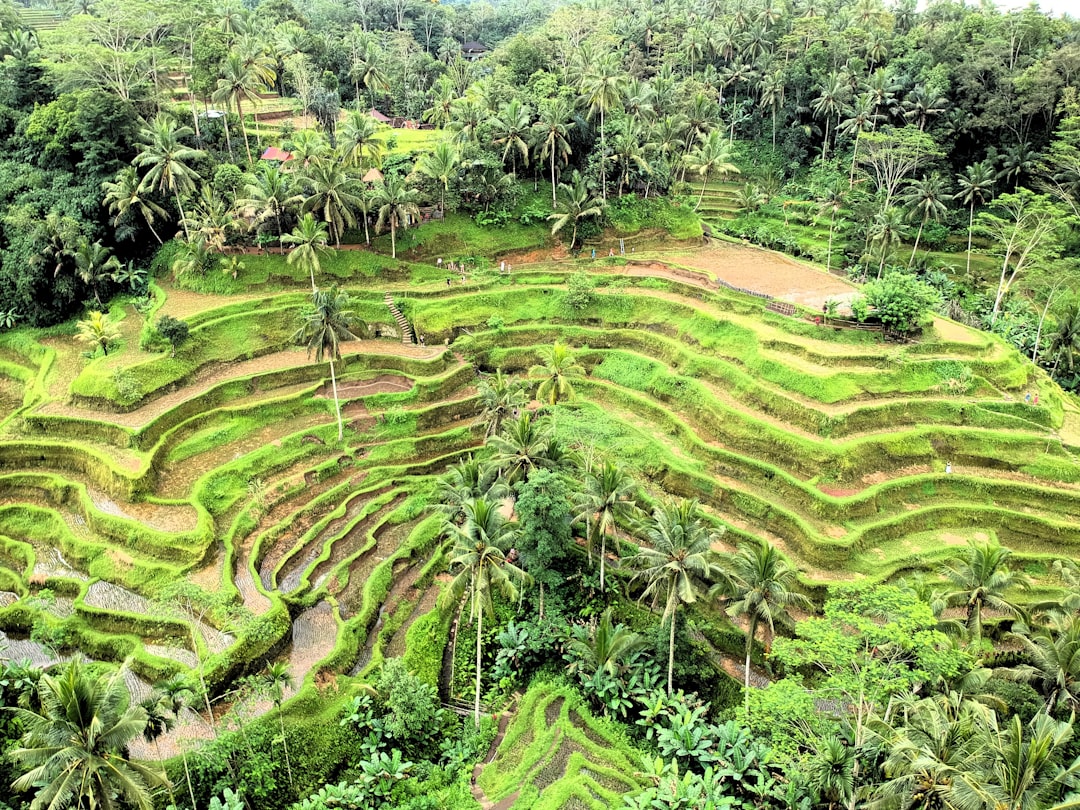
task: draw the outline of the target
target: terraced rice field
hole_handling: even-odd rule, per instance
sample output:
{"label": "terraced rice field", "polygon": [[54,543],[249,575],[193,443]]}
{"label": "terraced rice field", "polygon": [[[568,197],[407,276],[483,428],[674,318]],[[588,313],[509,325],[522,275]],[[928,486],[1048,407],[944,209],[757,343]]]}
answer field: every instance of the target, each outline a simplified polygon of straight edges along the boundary
{"label": "terraced rice field", "polygon": [[[133,347],[87,365],[70,337],[19,335],[0,339],[0,395],[11,411],[0,414],[0,625],[12,655],[42,662],[78,651],[92,659],[131,660],[140,688],[196,666],[216,695],[267,661],[285,661],[298,684],[339,673],[361,673],[384,657],[409,653],[409,627],[435,610],[441,568],[440,519],[427,508],[436,475],[482,444],[475,384],[477,371],[523,372],[537,361],[537,348],[559,338],[574,347],[589,376],[577,384],[577,400],[559,407],[558,430],[567,440],[618,454],[653,496],[697,497],[727,529],[726,546],[748,535],[767,537],[794,559],[810,589],[852,578],[885,579],[911,569],[932,567],[967,539],[995,539],[1010,547],[1047,593],[1050,558],[1080,555],[1080,432],[1076,408],[1014,351],[992,337],[943,321],[916,343],[883,343],[876,334],[838,330],[766,311],[764,301],[715,287],[729,262],[754,260],[744,252],[642,255],[639,263],[538,264],[471,286],[417,285],[408,289],[410,316],[430,347],[404,346],[394,338],[344,344],[347,362],[338,371],[348,434],[338,444],[327,370],[287,344],[302,295],[286,292],[230,301],[176,297],[197,336],[188,354],[149,356]],[[596,274],[597,294],[584,312],[565,306],[566,276],[583,267]],[[393,324],[380,288],[352,288],[358,313],[375,327]],[[162,756],[206,734],[205,721],[193,717],[160,744]],[[554,780],[589,752],[584,742],[548,770]],[[770,272],[770,254],[761,252],[762,274]]]}

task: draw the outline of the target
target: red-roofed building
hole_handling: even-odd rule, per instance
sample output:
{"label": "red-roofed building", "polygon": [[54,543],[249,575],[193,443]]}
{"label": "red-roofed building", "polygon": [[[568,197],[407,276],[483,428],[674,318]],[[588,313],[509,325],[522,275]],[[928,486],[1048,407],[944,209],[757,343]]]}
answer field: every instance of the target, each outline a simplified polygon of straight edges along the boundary
{"label": "red-roofed building", "polygon": [[369,112],[369,113],[377,122],[387,124],[392,124],[392,119],[372,107]]}
{"label": "red-roofed building", "polygon": [[271,146],[265,150],[261,157],[264,160],[273,160],[285,162],[293,159],[292,154],[277,147]]}

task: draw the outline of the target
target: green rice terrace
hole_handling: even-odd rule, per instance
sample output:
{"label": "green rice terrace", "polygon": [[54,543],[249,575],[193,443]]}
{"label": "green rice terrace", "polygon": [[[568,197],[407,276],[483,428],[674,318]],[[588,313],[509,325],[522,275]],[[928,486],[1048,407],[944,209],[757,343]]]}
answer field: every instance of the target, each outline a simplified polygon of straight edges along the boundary
{"label": "green rice terrace", "polygon": [[[291,340],[306,294],[274,291],[273,275],[245,293],[216,297],[155,285],[153,315],[186,319],[192,338],[173,352],[137,350],[143,319],[130,302],[113,305],[123,349],[86,361],[69,328],[12,331],[0,338],[0,624],[6,656],[43,665],[78,650],[91,660],[130,662],[129,686],[136,699],[170,677],[196,672],[224,707],[234,680],[274,661],[286,666],[300,702],[399,656],[449,702],[471,699],[471,671],[454,672],[472,653],[453,654],[455,606],[445,599],[449,550],[437,498],[438,479],[449,467],[485,450],[478,379],[499,371],[526,379],[551,343],[566,344],[585,371],[551,419],[563,444],[619,461],[643,489],[644,500],[698,498],[726,550],[749,538],[765,538],[798,567],[803,591],[820,601],[827,586],[856,581],[881,582],[935,568],[969,542],[1005,544],[1035,583],[1022,600],[1052,598],[1059,590],[1049,562],[1080,555],[1080,415],[1055,385],[998,338],[942,319],[910,342],[882,341],[880,333],[814,324],[815,283],[832,297],[839,280],[757,249],[731,247],[639,252],[632,258],[522,262],[509,275],[474,271],[464,283],[425,270],[396,282],[340,277],[369,336],[344,343],[335,376],[346,434],[339,443],[329,372]],[[494,802],[510,797],[534,806],[610,806],[610,797],[631,788],[636,762],[565,695],[532,690],[477,785]],[[208,719],[189,709],[176,728],[132,753],[154,759],[176,755],[189,741],[210,737]],[[718,286],[715,278],[756,266],[760,282],[800,305],[792,316],[773,311],[768,300]],[[740,641],[726,641],[718,615],[700,643],[716,665],[741,677]],[[584,303],[568,304],[569,282],[585,274],[593,285]],[[404,343],[386,292],[419,340]],[[610,576],[626,581],[615,551],[609,555]],[[633,550],[630,535],[619,532],[623,556]],[[247,708],[255,716],[271,708],[265,699]],[[566,723],[539,722],[546,711]]]}

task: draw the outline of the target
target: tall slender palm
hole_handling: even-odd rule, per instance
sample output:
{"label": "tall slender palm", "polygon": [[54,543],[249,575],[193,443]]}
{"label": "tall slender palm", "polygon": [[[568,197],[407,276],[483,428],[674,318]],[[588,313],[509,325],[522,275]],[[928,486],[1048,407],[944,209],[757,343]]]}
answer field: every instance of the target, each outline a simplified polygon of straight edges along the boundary
{"label": "tall slender palm", "polygon": [[450,585],[449,593],[455,601],[460,600],[467,588],[470,594],[470,618],[476,622],[476,674],[474,720],[479,727],[482,666],[483,618],[493,613],[492,592],[497,591],[509,600],[515,599],[519,590],[514,579],[523,587],[528,581],[528,575],[508,558],[507,550],[514,530],[500,512],[498,504],[485,498],[476,498],[463,504],[465,519],[462,525],[447,521],[446,532],[454,541],[450,569],[460,569]]}
{"label": "tall slender palm", "polygon": [[539,137],[540,150],[539,159],[549,161],[551,179],[553,211],[556,206],[556,163],[563,164],[571,157],[572,151],[569,141],[569,133],[576,126],[572,119],[573,109],[569,100],[564,97],[558,97],[540,103],[539,118],[534,126]]}
{"label": "tall slender palm", "polygon": [[960,190],[954,198],[969,206],[969,218],[966,273],[970,278],[974,211],[976,204],[984,205],[992,194],[995,180],[994,171],[992,165],[989,161],[983,161],[967,167],[957,180]]}
{"label": "tall slender palm", "polygon": [[256,70],[246,64],[240,53],[233,51],[227,55],[222,65],[222,76],[218,79],[216,88],[211,97],[213,101],[231,103],[235,105],[244,141],[249,167],[254,163],[243,115],[243,101],[248,100],[253,104],[257,102],[260,93],[265,87]]}
{"label": "tall slender palm", "polygon": [[360,338],[351,330],[366,331],[366,324],[359,320],[348,307],[350,302],[347,293],[339,292],[336,287],[328,291],[315,291],[312,304],[302,315],[302,324],[293,337],[294,341],[305,344],[310,355],[313,350],[318,363],[328,356],[338,427],[338,441],[343,440],[343,424],[335,374],[334,362],[341,359],[340,342],[344,340],[356,340]]}
{"label": "tall slender palm", "polygon": [[[171,710],[169,699],[163,694],[158,692],[153,692],[138,703],[146,713],[146,724],[141,735],[145,741],[154,745],[159,759],[162,759],[160,748],[160,738],[174,728],[176,719]],[[167,785],[171,804],[175,806],[176,802],[173,793],[173,785]]]}
{"label": "tall slender palm", "polygon": [[844,108],[844,103],[849,91],[843,76],[837,73],[833,73],[827,79],[818,96],[812,100],[810,106],[816,117],[825,119],[826,123],[823,144],[822,157],[823,161],[827,154],[829,143],[830,126],[834,116],[838,120]]}
{"label": "tall slender palm", "polygon": [[368,111],[353,110],[348,113],[342,127],[340,149],[352,165],[359,166],[366,161],[376,166],[381,160],[385,147],[385,143],[378,133],[379,125]]}
{"label": "tall slender palm", "polygon": [[131,704],[122,669],[94,677],[87,673],[78,661],[71,661],[58,674],[43,675],[38,683],[38,710],[12,709],[25,730],[20,747],[8,752],[11,759],[28,769],[11,785],[16,791],[37,790],[31,806],[36,810],[90,807],[112,808],[117,796],[128,806],[148,810],[152,809],[151,790],[169,784],[163,772],[126,758],[126,747],[142,734],[147,721],[146,711],[141,706]]}
{"label": "tall slender palm", "polygon": [[543,421],[536,419],[530,411],[523,411],[518,418],[505,426],[502,432],[489,438],[489,444],[493,450],[491,461],[492,465],[499,470],[505,482],[510,485],[526,480],[535,468],[552,466],[548,453],[552,439],[551,431]]}
{"label": "tall slender palm", "polygon": [[311,161],[304,172],[304,178],[312,189],[312,194],[304,201],[301,211],[318,211],[323,219],[328,225],[336,247],[340,247],[341,237],[346,227],[356,225],[355,211],[359,206],[360,190],[358,181],[338,160],[331,158],[316,158]]}
{"label": "tall slender palm", "polygon": [[384,92],[389,91],[390,86],[382,66],[386,63],[377,46],[372,42],[368,42],[360,58],[354,61],[353,66],[350,72],[356,82],[363,85],[368,91],[370,108],[375,109],[375,91],[380,90]]}
{"label": "tall slender palm", "polygon": [[672,693],[676,619],[679,606],[694,603],[703,589],[720,574],[712,547],[719,534],[706,525],[696,500],[685,500],[677,504],[662,505],[655,510],[651,520],[641,529],[647,543],[629,561],[630,565],[642,569],[632,581],[643,578],[647,584],[640,599],[651,598],[654,609],[662,599],[664,603],[662,623],[670,623],[669,655],[667,685],[668,695]]}
{"label": "tall slender palm", "polygon": [[483,409],[479,419],[485,426],[485,439],[499,433],[503,423],[519,414],[526,403],[527,397],[523,383],[503,374],[500,368],[494,376],[486,377],[480,381],[477,387]]}
{"label": "tall slender palm", "polygon": [[900,240],[903,224],[903,214],[901,210],[895,207],[887,207],[876,215],[867,232],[867,236],[870,243],[877,246],[879,253],[879,268],[877,276],[881,277],[887,255]]}
{"label": "tall slender palm", "polygon": [[[182,677],[174,677],[155,686],[162,696],[162,700],[167,706],[175,722],[179,720],[181,713],[188,709],[194,698],[194,692],[190,683]],[[187,787],[193,808],[198,806],[195,799],[187,755],[187,749],[181,745],[181,753]]]}
{"label": "tall slender palm", "polygon": [[293,783],[293,778],[287,742],[287,737],[283,719],[282,704],[286,693],[294,687],[293,679],[285,662],[281,661],[276,661],[267,665],[260,677],[260,685],[269,695],[276,709],[278,716],[284,755],[291,787]]}
{"label": "tall slender palm", "polygon": [[700,207],[710,174],[739,174],[739,170],[732,162],[732,146],[724,140],[719,132],[713,131],[700,137],[698,147],[693,151],[687,154],[684,161],[688,168],[702,178],[703,183],[696,206],[695,211]]}
{"label": "tall slender palm", "polygon": [[[620,103],[623,97],[626,80],[626,74],[619,62],[616,53],[605,53],[588,68],[582,78],[582,93],[591,117],[599,113],[600,121],[601,165],[605,167],[606,153],[605,124],[605,114]],[[602,200],[606,203],[606,170],[602,170],[601,177]]]}
{"label": "tall slender palm", "polygon": [[254,174],[252,180],[244,189],[246,197],[238,201],[240,206],[254,208],[256,225],[272,220],[278,236],[279,248],[284,253],[283,219],[290,209],[299,204],[303,198],[296,190],[292,174],[282,171],[280,167],[269,162],[261,162]]}
{"label": "tall slender palm", "polygon": [[841,134],[853,136],[854,142],[852,160],[849,172],[849,187],[854,187],[854,173],[858,155],[860,140],[862,133],[873,130],[879,120],[883,117],[877,114],[873,95],[868,92],[859,95],[855,100],[854,105],[848,112],[850,116],[840,123],[838,130]]}
{"label": "tall slender palm", "polygon": [[548,218],[553,224],[551,234],[555,235],[567,225],[572,224],[571,250],[575,247],[579,223],[583,220],[602,215],[604,208],[604,202],[594,197],[576,170],[571,176],[571,184],[560,183],[559,188],[563,195],[556,205],[555,210]]}
{"label": "tall slender palm", "polygon": [[837,180],[827,187],[824,192],[818,198],[820,215],[828,214],[830,218],[829,239],[827,253],[827,272],[831,271],[831,264],[836,218],[843,205],[850,190],[850,186],[846,188],[842,185],[842,180]]}
{"label": "tall slender palm", "polygon": [[417,203],[418,195],[417,190],[406,186],[404,180],[392,175],[374,187],[372,203],[379,208],[376,226],[376,232],[384,231],[388,224],[391,230],[392,250],[392,258],[396,258],[396,232],[399,227],[406,227],[410,218],[420,215]]}
{"label": "tall slender palm", "polygon": [[132,213],[138,213],[146,223],[157,241],[161,244],[163,240],[154,228],[155,218],[167,219],[168,214],[161,206],[145,195],[136,170],[132,165],[121,169],[112,181],[104,181],[101,186],[104,193],[102,205],[106,207],[113,216],[112,223],[115,229]]}
{"label": "tall slender palm", "polygon": [[449,467],[444,475],[439,478],[437,485],[439,510],[454,522],[464,518],[464,504],[475,498],[484,497],[494,500],[501,500],[509,493],[509,489],[499,476],[499,471],[495,465],[470,455],[465,459]]}
{"label": "tall slender palm", "polygon": [[909,218],[918,218],[920,223],[913,249],[909,262],[909,267],[913,264],[924,227],[932,219],[937,223],[947,211],[945,200],[951,199],[947,185],[941,175],[935,173],[927,177],[913,181],[909,184],[902,197],[902,201],[909,206]]}
{"label": "tall slender palm", "polygon": [[652,173],[652,168],[646,157],[643,134],[639,126],[631,121],[627,123],[626,129],[613,139],[612,154],[609,158],[620,168],[619,175],[618,196],[622,197],[624,188],[629,182],[629,174],[632,169],[636,169],[640,174],[647,175]]}
{"label": "tall slender palm", "polygon": [[809,608],[811,603],[804,595],[793,590],[797,583],[797,570],[789,565],[776,548],[765,541],[759,540],[740,543],[734,555],[721,559],[720,566],[727,581],[718,585],[728,596],[726,611],[731,617],[744,616],[748,623],[746,638],[744,681],[744,711],[748,711],[749,703],[751,653],[757,630],[760,624],[767,626],[766,647],[774,634],[776,624],[791,625],[791,618],[788,609],[792,607]]}
{"label": "tall slender palm", "polygon": [[445,198],[451,179],[457,179],[461,161],[461,153],[449,139],[438,142],[432,150],[423,154],[416,164],[416,171],[438,183],[441,187],[440,194],[440,210],[445,211]]}
{"label": "tall slender palm", "polygon": [[516,162],[519,154],[527,168],[529,160],[529,139],[531,128],[532,110],[515,97],[503,105],[491,121],[495,143],[504,147],[502,157],[504,168],[508,154],[512,159],[512,172],[516,175]]}
{"label": "tall slender palm", "polygon": [[[205,151],[186,146],[181,140],[194,134],[190,127],[178,126],[175,120],[166,115],[159,115],[149,125],[140,131],[140,151],[133,161],[134,166],[147,170],[140,185],[141,190],[154,189],[161,193],[173,193],[182,222],[185,217],[180,195],[191,192],[202,176],[190,165],[207,157]],[[185,224],[185,234],[190,238]]]}
{"label": "tall slender palm", "polygon": [[583,491],[579,499],[577,520],[583,520],[589,529],[587,537],[591,555],[593,544],[599,537],[600,543],[600,591],[605,592],[606,538],[620,519],[625,520],[636,512],[635,494],[638,487],[631,477],[615,463],[607,461],[597,469],[588,471],[585,477]]}
{"label": "tall slender palm", "polygon": [[316,294],[315,274],[320,271],[320,257],[328,252],[327,247],[328,239],[326,223],[316,220],[309,211],[300,220],[292,232],[281,237],[282,243],[294,245],[287,259],[287,264],[294,264],[309,270],[312,286],[312,293]]}
{"label": "tall slender palm", "polygon": [[99,286],[103,281],[110,279],[115,271],[120,268],[120,261],[99,241],[92,243],[87,239],[83,238],[80,242],[73,256],[77,276],[90,287],[96,301],[99,307],[102,303],[100,295]]}
{"label": "tall slender palm", "polygon": [[783,105],[786,86],[783,70],[775,70],[764,75],[760,87],[760,97],[759,104],[770,111],[772,120],[772,145],[776,146],[777,119],[778,113]]}
{"label": "tall slender palm", "polygon": [[1011,553],[1008,549],[998,546],[970,544],[956,559],[942,567],[941,572],[954,589],[945,596],[949,605],[963,605],[966,611],[967,625],[973,641],[977,646],[982,640],[982,613],[984,606],[1014,616],[1022,615],[1021,608],[1007,598],[1008,591],[1028,587],[1030,581],[1027,576],[1012,571],[1007,563]]}

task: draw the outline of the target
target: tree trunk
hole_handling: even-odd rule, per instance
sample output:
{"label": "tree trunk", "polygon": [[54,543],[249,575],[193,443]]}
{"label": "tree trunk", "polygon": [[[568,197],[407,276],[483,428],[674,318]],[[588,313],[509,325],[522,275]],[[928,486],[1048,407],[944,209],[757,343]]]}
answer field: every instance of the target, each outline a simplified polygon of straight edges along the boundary
{"label": "tree trunk", "polygon": [[674,652],[675,636],[676,612],[672,610],[671,619],[671,625],[669,643],[669,653],[667,687],[667,693],[670,698],[673,690],[673,668]]}
{"label": "tree trunk", "polygon": [[600,110],[601,124],[601,171],[602,193],[602,200],[605,205],[606,203],[606,153],[604,131],[604,110],[602,105]]}
{"label": "tree trunk", "polygon": [[236,103],[239,121],[244,139],[245,147],[249,165],[250,168],[253,163],[247,132],[244,124],[241,99],[237,95]]}
{"label": "tree trunk", "polygon": [[695,207],[695,213],[700,207],[700,205],[703,199],[703,196],[706,189],[708,177],[708,173],[706,173],[704,177],[703,183],[700,194],[699,193],[699,198]]}
{"label": "tree trunk", "polygon": [[917,233],[917,237],[915,241],[912,253],[910,258],[908,267],[910,268],[914,261],[923,230],[927,220],[925,216],[920,224],[920,227]]}
{"label": "tree trunk", "polygon": [[392,258],[396,259],[396,230],[394,218],[391,218],[391,225],[392,247]]}
{"label": "tree trunk", "polygon": [[752,615],[749,620],[749,626],[747,634],[744,677],[744,722],[748,722],[749,710],[750,678],[750,673],[752,646],[756,630],[756,620]]}
{"label": "tree trunk", "polygon": [[314,276],[314,270],[315,262],[313,257],[312,260],[308,262],[308,264],[313,296],[317,291],[316,283]]}
{"label": "tree trunk", "polygon": [[606,542],[606,532],[601,532],[601,539],[600,562],[600,588],[602,594],[605,589],[605,564]]}
{"label": "tree trunk", "polygon": [[149,219],[145,219],[148,226],[155,238],[159,242],[159,246],[163,244],[163,241],[160,236],[154,228]]}
{"label": "tree trunk", "polygon": [[178,188],[174,187],[174,193],[180,215],[180,219],[184,230],[186,240],[190,242],[190,235],[184,212],[178,191]]}
{"label": "tree trunk", "polygon": [[836,209],[834,205],[830,223],[830,227],[828,247],[827,258],[827,272],[831,272],[831,258],[835,225]]}
{"label": "tree trunk", "polygon": [[829,141],[829,135],[830,131],[831,119],[827,117],[826,120],[826,128],[824,136],[822,155],[823,162],[826,159]]}
{"label": "tree trunk", "polygon": [[478,611],[477,632],[476,661],[475,707],[474,710],[474,721],[477,728],[479,728],[480,722],[481,673],[481,649],[483,608],[481,605]]}
{"label": "tree trunk", "polygon": [[234,153],[231,144],[231,138],[230,129],[228,121],[228,110],[227,108],[223,119],[227,142],[227,146],[231,161],[235,159]]}
{"label": "tree trunk", "polygon": [[365,244],[370,246],[370,241],[368,221],[368,212],[364,211]]}
{"label": "tree trunk", "polygon": [[973,225],[974,201],[974,197],[973,195],[969,213],[969,232],[967,248],[967,253],[966,274],[970,280],[971,266],[971,253],[972,247]]}
{"label": "tree trunk", "polygon": [[860,137],[861,133],[861,128],[856,130],[855,144],[854,144],[852,161],[849,174],[849,188],[853,188],[854,182],[854,169],[855,169]]}
{"label": "tree trunk", "polygon": [[341,409],[336,382],[336,378],[333,359],[331,359],[329,364],[334,398],[335,403],[338,428],[338,441],[343,441],[343,425]]}
{"label": "tree trunk", "polygon": [[277,706],[282,737],[283,748],[290,784],[292,787],[294,784],[287,744],[286,735],[280,703]]}
{"label": "tree trunk", "polygon": [[557,206],[556,194],[555,171],[555,163],[554,148],[551,154],[550,162],[551,172],[552,192],[553,212]]}
{"label": "tree trunk", "polygon": [[189,791],[189,795],[192,801],[192,807],[194,808],[198,807],[195,797],[191,780],[190,773],[186,752],[181,743],[181,750],[184,769],[187,786]]}

